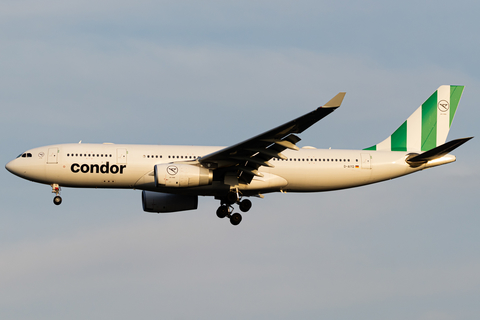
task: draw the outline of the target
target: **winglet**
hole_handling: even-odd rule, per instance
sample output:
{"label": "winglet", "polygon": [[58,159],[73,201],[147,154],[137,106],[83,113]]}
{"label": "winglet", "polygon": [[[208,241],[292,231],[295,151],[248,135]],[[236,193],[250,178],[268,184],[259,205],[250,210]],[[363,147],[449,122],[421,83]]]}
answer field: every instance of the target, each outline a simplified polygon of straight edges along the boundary
{"label": "winglet", "polygon": [[340,107],[346,93],[347,92],[341,92],[339,93],[324,105],[323,104],[322,108],[336,108]]}

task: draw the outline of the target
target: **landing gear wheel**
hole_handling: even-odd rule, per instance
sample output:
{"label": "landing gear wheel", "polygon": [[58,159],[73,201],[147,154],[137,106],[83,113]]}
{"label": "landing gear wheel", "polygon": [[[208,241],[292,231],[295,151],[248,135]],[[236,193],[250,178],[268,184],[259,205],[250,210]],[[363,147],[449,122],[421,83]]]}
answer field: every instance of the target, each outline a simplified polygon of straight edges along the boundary
{"label": "landing gear wheel", "polygon": [[217,209],[216,213],[219,218],[224,218],[228,215],[229,211],[227,206],[223,205],[221,206]]}
{"label": "landing gear wheel", "polygon": [[239,205],[239,207],[242,212],[246,212],[249,211],[252,206],[252,204],[250,200],[246,199],[242,201],[241,201]]}
{"label": "landing gear wheel", "polygon": [[242,217],[239,213],[235,213],[231,215],[230,220],[231,224],[236,226],[237,225],[242,221]]}
{"label": "landing gear wheel", "polygon": [[60,205],[62,202],[62,198],[59,196],[55,196],[53,200],[53,203],[56,205]]}
{"label": "landing gear wheel", "polygon": [[238,200],[238,196],[236,192],[229,192],[227,195],[227,201],[231,204],[233,204],[237,202]]}

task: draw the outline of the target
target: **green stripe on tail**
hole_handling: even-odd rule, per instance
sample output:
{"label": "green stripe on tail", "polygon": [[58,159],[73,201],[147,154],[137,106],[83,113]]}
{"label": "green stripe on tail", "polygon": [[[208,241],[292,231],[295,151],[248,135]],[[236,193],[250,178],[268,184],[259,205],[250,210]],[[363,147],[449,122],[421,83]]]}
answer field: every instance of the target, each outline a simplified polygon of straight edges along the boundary
{"label": "green stripe on tail", "polygon": [[379,144],[363,149],[366,150],[389,151],[416,152],[427,151],[445,143],[446,139],[465,86],[450,85],[452,86],[441,86],[390,136]]}

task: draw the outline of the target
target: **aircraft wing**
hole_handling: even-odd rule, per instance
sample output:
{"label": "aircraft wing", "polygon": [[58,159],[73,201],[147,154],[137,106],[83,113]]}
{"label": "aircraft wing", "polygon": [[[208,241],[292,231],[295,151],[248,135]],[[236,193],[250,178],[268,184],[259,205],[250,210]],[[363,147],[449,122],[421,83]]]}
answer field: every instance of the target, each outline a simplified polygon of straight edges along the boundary
{"label": "aircraft wing", "polygon": [[252,138],[210,154],[201,157],[198,161],[205,167],[224,171],[226,176],[236,177],[240,183],[250,183],[254,176],[263,176],[257,171],[260,166],[274,167],[268,161],[273,158],[287,159],[281,152],[287,149],[298,150],[297,144],[301,139],[294,133],[301,133],[318,121],[328,115],[341,105],[346,92],[341,92],[324,105],[311,112]]}

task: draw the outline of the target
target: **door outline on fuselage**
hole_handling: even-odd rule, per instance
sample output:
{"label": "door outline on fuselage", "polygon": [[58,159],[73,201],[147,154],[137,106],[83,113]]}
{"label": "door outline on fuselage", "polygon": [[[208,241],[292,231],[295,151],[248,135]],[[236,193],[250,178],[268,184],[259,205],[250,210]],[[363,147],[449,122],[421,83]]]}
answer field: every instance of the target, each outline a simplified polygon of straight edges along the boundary
{"label": "door outline on fuselage", "polygon": [[125,148],[118,148],[117,151],[117,164],[126,164],[127,162],[127,149]]}
{"label": "door outline on fuselage", "polygon": [[59,152],[57,147],[53,148],[49,148],[48,150],[47,159],[47,164],[58,164],[58,156]]}
{"label": "door outline on fuselage", "polygon": [[371,169],[371,155],[367,153],[362,153],[361,156],[361,168],[364,169]]}

